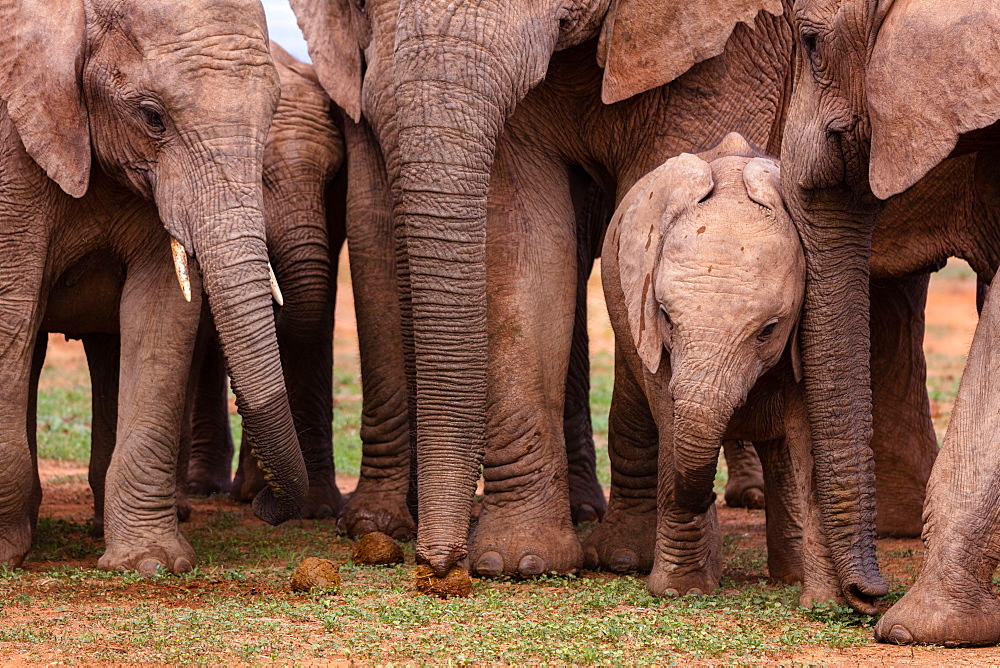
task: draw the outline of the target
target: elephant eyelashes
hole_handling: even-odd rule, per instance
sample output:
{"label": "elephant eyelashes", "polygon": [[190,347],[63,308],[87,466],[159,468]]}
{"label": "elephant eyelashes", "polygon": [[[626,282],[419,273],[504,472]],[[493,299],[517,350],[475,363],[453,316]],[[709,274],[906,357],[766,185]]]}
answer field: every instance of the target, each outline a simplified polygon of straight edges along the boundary
{"label": "elephant eyelashes", "polygon": [[144,122],[152,133],[159,136],[163,134],[166,130],[162,115],[153,108],[143,106],[139,109]]}
{"label": "elephant eyelashes", "polygon": [[777,326],[777,322],[772,322],[764,327],[760,332],[757,337],[758,341],[765,342],[774,332]]}

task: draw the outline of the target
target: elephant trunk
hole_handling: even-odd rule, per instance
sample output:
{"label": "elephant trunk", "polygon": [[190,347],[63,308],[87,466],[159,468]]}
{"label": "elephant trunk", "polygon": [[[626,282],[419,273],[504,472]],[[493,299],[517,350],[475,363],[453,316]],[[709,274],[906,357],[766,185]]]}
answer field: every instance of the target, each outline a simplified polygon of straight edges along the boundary
{"label": "elephant trunk", "polygon": [[[471,505],[484,453],[487,339],[486,332],[486,202],[497,141],[509,112],[541,76],[555,42],[555,25],[549,37],[512,31],[500,7],[477,2],[476,16],[460,17],[446,11],[440,26],[405,3],[401,6],[395,74],[399,150],[386,156],[393,183],[395,212],[403,233],[401,242],[408,265],[401,266],[400,283],[403,296],[404,336],[416,361],[409,387],[415,394],[418,523],[417,555],[441,574],[465,557]],[[541,65],[524,54],[546,49],[551,43]],[[496,20],[484,20],[484,12],[497,11]]]}
{"label": "elephant trunk", "polygon": [[[674,486],[674,502],[681,508],[695,514],[705,513],[715,500],[714,483],[724,436],[735,408],[745,400],[746,392],[730,392],[720,380],[729,374],[705,373],[705,369],[688,370],[689,362],[681,362],[672,368],[671,392],[674,401],[673,430],[675,473]],[[721,351],[715,351],[716,358]]]}
{"label": "elephant trunk", "polygon": [[206,178],[184,180],[192,185],[189,192],[156,193],[156,201],[172,204],[160,207],[168,230],[180,230],[186,238],[187,251],[197,257],[218,334],[226,359],[239,412],[268,485],[252,502],[256,515],[272,525],[298,516],[309,485],[286,394],[275,331],[272,297],[269,281],[261,182],[262,142],[246,141],[254,134],[249,131],[236,141],[218,142],[206,149],[206,154],[223,157],[199,170]]}

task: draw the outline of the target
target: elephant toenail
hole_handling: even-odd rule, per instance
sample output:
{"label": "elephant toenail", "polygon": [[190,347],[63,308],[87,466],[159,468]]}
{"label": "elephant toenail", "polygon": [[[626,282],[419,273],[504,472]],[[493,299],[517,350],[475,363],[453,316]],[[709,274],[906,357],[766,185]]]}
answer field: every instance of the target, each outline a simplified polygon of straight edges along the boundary
{"label": "elephant toenail", "polygon": [[500,554],[494,551],[489,551],[482,554],[477,561],[475,570],[478,574],[486,576],[499,576],[503,571],[503,560]]}
{"label": "elephant toenail", "polygon": [[593,546],[585,548],[584,553],[584,561],[586,568],[591,569],[597,568],[600,564],[597,551]]}
{"label": "elephant toenail", "polygon": [[145,576],[151,576],[157,574],[158,570],[163,567],[163,564],[154,558],[147,558],[140,562],[137,568],[138,574]]}
{"label": "elephant toenail", "polygon": [[900,645],[913,643],[913,637],[907,629],[901,625],[897,624],[891,628],[887,636],[887,640]]}
{"label": "elephant toenail", "polygon": [[609,569],[618,573],[625,573],[637,570],[637,558],[635,553],[630,549],[618,548],[612,554],[609,563]]}
{"label": "elephant toenail", "polygon": [[692,596],[700,596],[704,595],[702,590],[699,588],[692,588],[687,591],[687,595]]}
{"label": "elephant toenail", "polygon": [[672,588],[669,588],[664,591],[664,595],[667,596],[674,597],[678,597],[680,592],[676,589]]}
{"label": "elephant toenail", "polygon": [[530,554],[523,556],[518,565],[518,571],[521,575],[530,577],[540,575],[545,571],[545,562],[539,556]]}
{"label": "elephant toenail", "polygon": [[174,562],[173,573],[178,574],[187,572],[193,569],[193,565],[190,560],[184,557],[178,557]]}

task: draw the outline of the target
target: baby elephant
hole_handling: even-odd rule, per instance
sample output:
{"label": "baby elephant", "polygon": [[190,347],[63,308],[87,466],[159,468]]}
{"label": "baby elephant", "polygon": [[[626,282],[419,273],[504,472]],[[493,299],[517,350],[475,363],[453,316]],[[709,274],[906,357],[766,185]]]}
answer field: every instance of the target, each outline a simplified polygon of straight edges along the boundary
{"label": "baby elephant", "polygon": [[800,241],[780,197],[778,164],[750,147],[740,135],[731,134],[710,152],[674,157],[635,184],[618,207],[605,238],[602,265],[604,291],[616,339],[615,385],[610,417],[611,501],[604,523],[590,536],[584,548],[589,564],[622,571],[624,565],[653,570],[647,585],[655,595],[706,594],[717,588],[722,569],[722,542],[714,503],[713,482],[723,439],[753,441],[761,457],[766,482],[768,565],[771,577],[786,582],[803,581],[802,602],[844,599],[819,526],[821,510],[813,500],[811,442],[798,375],[795,335],[804,293],[805,267]]}

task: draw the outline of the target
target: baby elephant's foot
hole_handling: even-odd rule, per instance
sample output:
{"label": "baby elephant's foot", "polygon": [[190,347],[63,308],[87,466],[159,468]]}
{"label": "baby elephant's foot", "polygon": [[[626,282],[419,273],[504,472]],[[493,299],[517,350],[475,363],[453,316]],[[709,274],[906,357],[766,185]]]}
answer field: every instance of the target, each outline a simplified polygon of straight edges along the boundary
{"label": "baby elephant's foot", "polygon": [[664,522],[657,540],[653,569],[647,582],[647,588],[654,596],[669,596],[700,595],[712,593],[717,587],[722,574],[722,539],[714,504],[706,513],[695,515],[680,511],[670,513]]}
{"label": "baby elephant's foot", "polygon": [[177,574],[189,571],[193,568],[196,561],[194,551],[188,542],[179,532],[172,536],[150,537],[110,541],[105,553],[98,561],[98,569],[113,571],[136,571],[142,575],[154,575],[161,569]]}
{"label": "baby elephant's foot", "polygon": [[34,525],[30,518],[26,516],[13,521],[9,524],[5,522],[0,528],[0,564],[12,567],[17,567],[21,565],[31,548],[34,534]]}
{"label": "baby elephant's foot", "polygon": [[339,522],[339,528],[350,536],[355,538],[369,533],[380,532],[399,540],[411,539],[415,533],[416,527],[406,501],[406,489],[381,491],[359,490],[352,495],[347,502]]}
{"label": "baby elephant's foot", "polygon": [[[953,587],[955,580],[946,585],[949,579],[940,573],[930,577],[921,576],[916,583],[879,621],[875,628],[875,639],[880,642],[900,644],[935,644],[951,647],[995,645],[1000,642],[1000,600],[993,592],[989,580],[983,583],[972,582],[966,587]],[[967,581],[966,577],[957,581]]]}
{"label": "baby elephant's foot", "polygon": [[487,577],[505,575],[517,577],[533,577],[548,573],[569,573],[577,571],[584,561],[581,546],[568,520],[564,521],[531,519],[514,515],[492,506],[485,508],[470,539],[469,554],[473,573]]}
{"label": "baby elephant's foot", "polygon": [[727,506],[735,508],[763,509],[765,505],[765,487],[762,468],[758,455],[752,444],[744,441],[726,441],[724,450],[727,463],[728,475],[724,498]]}
{"label": "baby elephant's foot", "polygon": [[336,484],[335,477],[332,470],[324,473],[309,476],[309,489],[302,510],[302,517],[313,519],[335,518],[340,514],[343,504],[342,496]]}
{"label": "baby elephant's foot", "polygon": [[592,569],[599,568],[618,573],[641,572],[649,572],[653,563],[653,550],[655,538],[655,506],[645,512],[626,512],[611,510],[601,524],[596,527],[584,543],[583,548],[586,567]]}

